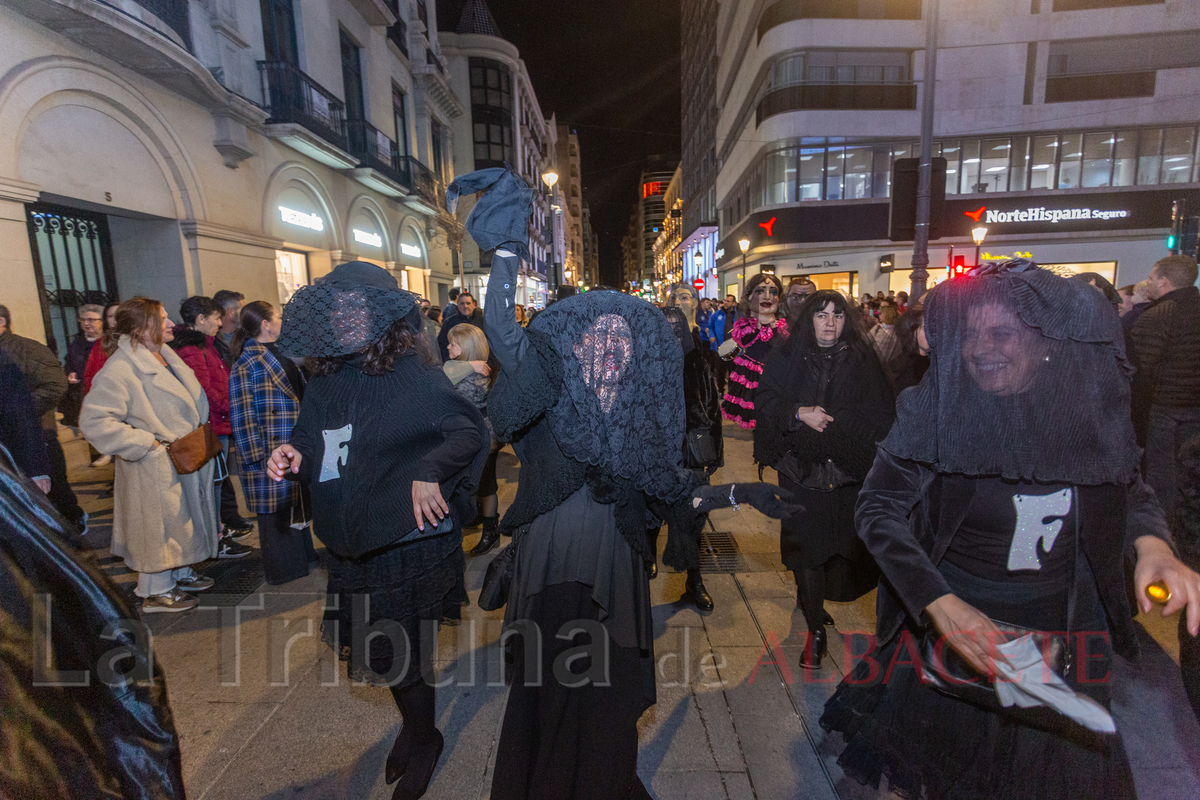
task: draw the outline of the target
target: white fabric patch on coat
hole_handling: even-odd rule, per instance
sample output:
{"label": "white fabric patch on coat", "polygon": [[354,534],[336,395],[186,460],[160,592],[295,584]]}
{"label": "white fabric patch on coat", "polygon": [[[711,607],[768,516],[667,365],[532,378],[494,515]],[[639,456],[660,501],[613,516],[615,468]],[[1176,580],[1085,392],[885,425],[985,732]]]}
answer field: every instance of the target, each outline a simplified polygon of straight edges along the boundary
{"label": "white fabric patch on coat", "polygon": [[352,438],[352,423],[341,428],[333,430],[326,430],[322,431],[324,442],[324,451],[318,483],[340,478],[339,465],[348,465],[349,449],[348,445]]}
{"label": "white fabric patch on coat", "polygon": [[1013,495],[1013,501],[1017,516],[1016,526],[1010,550],[1007,567],[1009,571],[1022,570],[1040,570],[1041,565],[1038,553],[1038,543],[1043,542],[1043,552],[1050,552],[1063,525],[1063,517],[1070,513],[1072,502],[1072,489],[1068,488],[1050,495]]}

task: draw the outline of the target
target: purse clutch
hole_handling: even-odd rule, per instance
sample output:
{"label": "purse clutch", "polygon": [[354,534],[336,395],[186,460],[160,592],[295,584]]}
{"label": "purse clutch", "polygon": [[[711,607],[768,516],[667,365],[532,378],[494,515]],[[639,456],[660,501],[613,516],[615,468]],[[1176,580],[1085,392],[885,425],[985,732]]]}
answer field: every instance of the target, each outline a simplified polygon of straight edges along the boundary
{"label": "purse clutch", "polygon": [[504,606],[508,601],[514,576],[517,551],[517,537],[493,558],[487,568],[478,601],[479,607],[486,611],[494,611]]}
{"label": "purse clutch", "polygon": [[173,442],[163,443],[177,475],[185,475],[194,473],[223,451],[223,446],[207,420],[202,426]]}
{"label": "purse clutch", "polygon": [[686,441],[689,457],[690,467],[700,468],[715,465],[718,459],[716,445],[710,430],[703,428],[686,431]]}

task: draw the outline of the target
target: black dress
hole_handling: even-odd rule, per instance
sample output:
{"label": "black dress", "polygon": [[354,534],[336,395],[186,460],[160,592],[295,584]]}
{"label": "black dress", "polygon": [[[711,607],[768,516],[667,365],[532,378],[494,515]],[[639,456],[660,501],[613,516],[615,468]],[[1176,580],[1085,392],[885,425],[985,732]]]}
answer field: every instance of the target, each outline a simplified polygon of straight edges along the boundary
{"label": "black dress", "polygon": [[[455,391],[442,371],[410,353],[397,359],[392,369],[381,376],[366,376],[353,358],[337,373],[309,381],[291,443],[303,456],[298,478],[311,489],[315,533],[327,547],[328,599],[321,635],[348,664],[350,678],[400,688],[413,684],[434,666],[438,624],[458,621],[465,594],[461,525],[472,517],[474,490],[488,450],[488,432],[478,411]],[[452,512],[442,534],[418,537],[410,498],[413,481],[437,482]],[[366,644],[367,633],[377,630],[385,632]]]}
{"label": "black dress", "polygon": [[[854,510],[861,484],[874,457],[875,443],[884,436],[893,419],[893,399],[888,381],[873,351],[856,351],[844,342],[806,354],[794,352],[800,345],[789,341],[769,357],[758,392],[759,426],[755,434],[755,460],[779,470],[779,486],[795,493],[806,510],[781,523],[781,560],[790,572],[825,567],[825,599],[844,602],[856,599],[874,588],[879,575],[872,558],[855,532]],[[835,420],[821,433],[795,418],[800,406],[821,406]]]}
{"label": "black dress", "polygon": [[[924,631],[909,624],[872,656],[881,667],[873,676],[871,662],[861,661],[829,700],[820,722],[825,729],[843,733],[848,743],[838,762],[850,777],[878,786],[881,775],[887,775],[893,791],[907,798],[1013,798],[1134,798],[1132,776],[1119,735],[1096,734],[1060,716],[1047,726],[1042,717],[1035,726],[1015,712],[999,714],[943,694],[923,682],[903,643],[918,640]],[[1108,626],[1092,574],[1078,553],[1079,493],[1071,486],[977,478],[963,519],[937,569],[953,593],[991,618],[1037,630],[1087,632],[1086,659],[1077,656],[1065,679],[1072,688],[1107,707],[1111,655]],[[1074,619],[1068,613],[1072,583],[1076,588]],[[1076,582],[1076,569],[1084,570],[1086,577]]]}

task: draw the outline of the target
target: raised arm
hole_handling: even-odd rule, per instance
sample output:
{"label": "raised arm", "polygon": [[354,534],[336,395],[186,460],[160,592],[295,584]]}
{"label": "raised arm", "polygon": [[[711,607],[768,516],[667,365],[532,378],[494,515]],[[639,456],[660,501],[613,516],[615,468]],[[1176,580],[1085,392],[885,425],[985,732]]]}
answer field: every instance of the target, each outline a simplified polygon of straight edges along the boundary
{"label": "raised arm", "polygon": [[484,314],[487,337],[492,354],[496,357],[505,373],[514,374],[529,346],[524,329],[517,323],[515,315],[515,296],[519,259],[514,253],[498,248],[493,254]]}

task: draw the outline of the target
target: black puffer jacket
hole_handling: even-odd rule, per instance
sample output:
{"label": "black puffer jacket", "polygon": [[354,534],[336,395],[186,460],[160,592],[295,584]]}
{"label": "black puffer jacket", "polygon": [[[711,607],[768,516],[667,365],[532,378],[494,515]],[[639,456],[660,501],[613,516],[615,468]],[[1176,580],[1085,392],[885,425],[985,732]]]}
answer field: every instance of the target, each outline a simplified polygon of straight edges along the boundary
{"label": "black puffer jacket", "polygon": [[1200,293],[1194,285],[1166,293],[1137,319],[1131,335],[1137,372],[1135,379],[1135,395],[1140,384],[1151,387],[1151,401],[1154,405],[1188,408],[1200,407]]}

